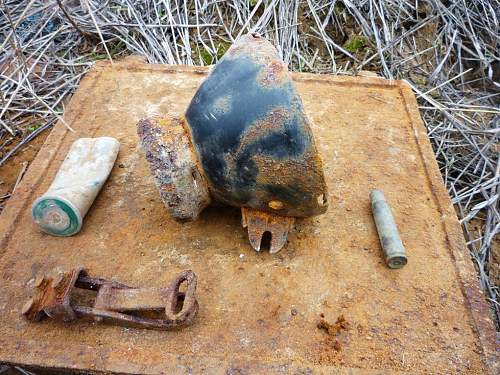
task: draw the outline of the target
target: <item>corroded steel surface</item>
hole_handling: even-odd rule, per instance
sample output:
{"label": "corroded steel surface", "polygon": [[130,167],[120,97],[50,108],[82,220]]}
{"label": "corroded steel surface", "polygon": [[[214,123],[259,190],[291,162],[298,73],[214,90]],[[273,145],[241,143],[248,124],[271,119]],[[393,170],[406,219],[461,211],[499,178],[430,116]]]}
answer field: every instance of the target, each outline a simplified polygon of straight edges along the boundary
{"label": "corroded steel surface", "polygon": [[162,118],[155,118],[141,119],[138,125],[138,134],[156,184],[162,200],[170,214],[177,220],[195,220],[203,209],[211,202],[206,180],[198,169],[196,158],[186,131],[185,119],[172,116]]}
{"label": "corroded steel surface", "polygon": [[[139,145],[135,129],[139,119],[173,110],[182,114],[207,72],[197,68],[152,66],[130,62],[113,64],[100,63],[86,76],[64,115],[76,133],[68,133],[62,125],[55,128],[0,217],[0,270],[2,290],[0,294],[0,361],[55,368],[80,369],[86,372],[247,374],[300,373],[378,374],[383,373],[478,374],[497,373],[494,330],[453,208],[445,190],[412,93],[404,83],[376,79],[302,75],[293,76],[307,112],[314,122],[312,128],[323,163],[331,200],[326,214],[296,221],[285,250],[275,255],[253,251],[240,224],[240,212],[232,208],[207,208],[195,222],[179,224],[166,213]],[[198,275],[199,314],[192,325],[176,331],[139,330],[80,321],[65,325],[48,319],[38,323],[29,323],[18,313],[29,296],[24,286],[39,273],[57,267],[69,269],[83,263],[90,273],[130,285],[161,287],[187,267]],[[122,145],[114,170],[88,214],[80,234],[69,238],[55,238],[40,232],[30,217],[29,207],[35,198],[47,189],[73,140],[81,136],[115,136]],[[391,206],[409,261],[405,268],[390,271],[385,265],[370,207],[369,191],[381,187]],[[342,330],[317,328],[334,326],[341,320]]]}
{"label": "corroded steel surface", "polygon": [[277,253],[285,245],[294,217],[309,217],[327,212],[328,196],[321,162],[310,127],[310,121],[304,111],[302,102],[286,66],[271,43],[256,33],[250,33],[237,40],[197,90],[184,116],[180,117],[170,113],[164,119],[148,118],[139,120],[138,133],[162,200],[172,216],[178,220],[195,220],[212,199],[218,202],[242,208],[244,228],[248,228],[249,240],[255,250],[259,252],[265,232],[271,236],[270,253]]}
{"label": "corroded steel surface", "polygon": [[[248,207],[283,216],[306,217],[324,213],[327,208],[327,192],[321,164],[310,127],[310,122],[304,111],[302,102],[285,64],[281,61],[275,48],[264,38],[254,33],[242,37],[235,42],[196,92],[186,112],[187,123],[191,132],[194,146],[210,185],[210,192],[217,200],[236,207]],[[281,202],[277,207],[270,202]]]}
{"label": "corroded steel surface", "polygon": [[[59,270],[49,275],[37,275],[29,289],[34,289],[34,294],[23,306],[21,312],[29,321],[37,322],[48,316],[54,320],[67,323],[75,320],[80,317],[93,319],[98,322],[104,321],[120,325],[141,328],[171,329],[191,324],[196,316],[199,308],[195,293],[197,282],[196,274],[189,270],[183,271],[176,276],[166,288],[133,288],[124,284],[99,278],[91,277],[81,266],[65,272]],[[75,289],[97,291],[93,307],[82,304],[82,297],[76,296]],[[180,286],[186,282],[186,292],[180,292]]]}
{"label": "corroded steel surface", "polygon": [[245,207],[242,207],[242,226],[247,229],[250,243],[256,251],[260,251],[263,237],[267,231],[271,236],[269,248],[270,253],[274,254],[280,250],[285,245],[289,231],[294,224],[295,218],[291,217],[274,215],[266,212]]}

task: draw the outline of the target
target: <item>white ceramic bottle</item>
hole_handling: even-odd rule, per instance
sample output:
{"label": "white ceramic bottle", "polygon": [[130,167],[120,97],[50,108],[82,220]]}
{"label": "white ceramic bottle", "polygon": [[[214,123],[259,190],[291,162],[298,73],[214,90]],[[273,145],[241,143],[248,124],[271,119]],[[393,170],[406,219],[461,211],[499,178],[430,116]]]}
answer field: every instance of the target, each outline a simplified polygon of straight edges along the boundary
{"label": "white ceramic bottle", "polygon": [[82,226],[83,219],[109,175],[117,157],[120,145],[116,138],[106,137],[97,138],[80,138],[74,142],[47,192],[33,203],[32,210],[32,218],[41,228],[44,232],[57,236],[70,236],[79,232]]}

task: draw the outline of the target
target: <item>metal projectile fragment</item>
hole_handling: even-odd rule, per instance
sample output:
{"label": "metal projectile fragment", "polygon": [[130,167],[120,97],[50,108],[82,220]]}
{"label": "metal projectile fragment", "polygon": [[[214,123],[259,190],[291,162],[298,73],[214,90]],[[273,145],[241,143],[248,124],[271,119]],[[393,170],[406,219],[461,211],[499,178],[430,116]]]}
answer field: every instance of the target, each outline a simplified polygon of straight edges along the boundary
{"label": "metal projectile fragment", "polygon": [[405,250],[403,245],[395,222],[389,205],[386,200],[382,191],[378,190],[373,190],[370,195],[373,214],[382,248],[384,252],[386,264],[391,268],[401,268],[407,264],[407,258],[405,254]]}
{"label": "metal projectile fragment", "polygon": [[[191,324],[198,312],[198,303],[195,296],[197,281],[196,275],[190,270],[179,273],[166,288],[132,288],[124,284],[103,279],[89,276],[83,268],[78,267],[65,272],[60,271],[55,275],[40,275],[34,281],[35,293],[25,304],[22,309],[22,313],[28,320],[36,322],[47,316],[62,322],[71,322],[80,317],[90,317],[97,321],[108,321],[116,324],[146,328],[168,329]],[[75,288],[86,290],[98,291],[92,308],[75,303],[72,297]],[[185,281],[187,285],[186,292],[179,292],[180,287]],[[157,318],[153,316],[153,312],[162,316]]]}
{"label": "metal projectile fragment", "polygon": [[250,241],[255,250],[259,251],[263,234],[271,232],[271,252],[277,252],[285,245],[294,217],[307,217],[324,213],[327,208],[327,192],[321,163],[306,114],[290,74],[273,46],[258,34],[250,33],[239,39],[229,50],[198,89],[184,116],[141,120],[138,126],[138,133],[164,203],[174,218],[182,220],[193,219],[212,201],[242,208],[243,224],[248,230]]}

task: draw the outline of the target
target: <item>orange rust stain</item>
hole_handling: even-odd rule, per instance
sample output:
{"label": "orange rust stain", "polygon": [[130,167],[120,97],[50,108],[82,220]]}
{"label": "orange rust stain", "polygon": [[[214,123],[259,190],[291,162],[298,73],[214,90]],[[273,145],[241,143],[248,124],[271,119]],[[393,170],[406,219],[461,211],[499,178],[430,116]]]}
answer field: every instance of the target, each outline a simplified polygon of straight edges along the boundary
{"label": "orange rust stain", "polygon": [[290,119],[290,113],[288,113],[284,107],[276,107],[261,119],[248,126],[247,131],[241,135],[239,146],[235,153],[237,155],[244,151],[246,147],[257,141],[262,139],[274,131],[284,131],[285,122]]}
{"label": "orange rust stain", "polygon": [[342,330],[346,330],[349,328],[349,324],[345,318],[344,315],[340,315],[337,319],[335,323],[329,323],[323,316],[320,320],[317,325],[318,329],[324,330],[325,331],[331,336],[335,336]]}
{"label": "orange rust stain", "polygon": [[[196,71],[191,71],[185,87],[167,86],[148,91],[143,79],[175,77],[180,68],[145,65],[133,71],[116,61],[114,66],[100,67],[100,75],[86,75],[65,114],[79,134],[73,136],[57,125],[0,217],[2,236],[0,268],[4,282],[0,299],[0,360],[66,368],[69,364],[84,371],[109,372],[116,369],[132,373],[175,373],[182,365],[202,372],[217,366],[227,370],[233,363],[273,374],[271,364],[298,363],[305,369],[326,373],[345,372],[390,373],[399,371],[415,374],[487,374],[484,351],[470,311],[487,323],[487,312],[479,313],[464,296],[461,286],[478,285],[472,264],[464,254],[465,244],[418,114],[417,104],[412,102],[410,118],[404,112],[404,101],[412,94],[367,78],[318,77],[311,80],[297,74],[297,85],[307,111],[314,116],[313,132],[319,142],[329,189],[336,202],[324,216],[297,221],[289,243],[277,256],[253,251],[239,222],[239,211],[232,208],[208,208],[198,221],[181,226],[170,218],[160,200],[143,157],[137,153],[136,116],[130,111],[107,111],[108,104],[127,108],[143,97],[162,105],[161,110],[183,112],[194,94],[193,83],[200,81]],[[193,327],[165,333],[82,323],[71,329],[51,322],[28,325],[19,313],[28,296],[23,286],[38,272],[57,266],[70,268],[76,263],[84,264],[96,274],[122,280],[134,285],[161,286],[173,273],[189,267],[199,274],[199,296],[202,313]],[[81,233],[71,238],[56,238],[39,233],[30,222],[29,203],[46,190],[72,142],[77,135],[93,136],[108,135],[118,137],[122,145],[115,168],[88,216]],[[405,244],[411,251],[412,265],[397,273],[385,267],[369,206],[369,189],[383,186],[391,205]],[[355,329],[339,331],[341,350],[324,344],[328,335],[316,326],[319,308],[336,317],[343,313]],[[287,321],[280,313],[293,307],[299,312]],[[399,155],[388,153],[393,141],[398,143]],[[276,319],[268,316],[277,304],[282,306]],[[388,104],[369,98],[375,92]],[[419,141],[426,146],[421,150],[415,140],[416,129]],[[482,297],[475,287],[468,295]],[[434,199],[450,209],[438,209]],[[122,94],[126,89],[134,91],[133,97]],[[176,97],[165,102],[166,93]],[[54,162],[44,164],[55,153]],[[96,355],[105,359],[96,362]]]}
{"label": "orange rust stain", "polygon": [[278,200],[273,200],[268,203],[268,205],[269,207],[275,210],[279,210],[283,208],[283,202],[282,202]]}
{"label": "orange rust stain", "polygon": [[270,61],[266,66],[262,68],[257,78],[258,82],[264,87],[273,87],[282,85],[287,82],[291,82],[291,78],[289,74],[285,65],[282,62],[274,60],[276,61]]}
{"label": "orange rust stain", "polygon": [[[273,61],[279,61],[279,57],[277,55],[276,50],[272,44],[264,38],[255,38],[250,35],[245,35],[239,39],[237,43],[232,46],[224,56],[230,58],[239,57],[243,55],[255,62],[263,65],[267,65]],[[276,56],[276,59],[270,59],[269,56]]]}

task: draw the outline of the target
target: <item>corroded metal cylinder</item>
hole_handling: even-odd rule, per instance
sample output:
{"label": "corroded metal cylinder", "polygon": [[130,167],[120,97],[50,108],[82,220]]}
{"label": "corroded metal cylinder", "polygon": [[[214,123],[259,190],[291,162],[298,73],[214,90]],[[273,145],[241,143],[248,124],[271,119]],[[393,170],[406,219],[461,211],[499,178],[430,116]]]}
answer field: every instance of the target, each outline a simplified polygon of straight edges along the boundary
{"label": "corroded metal cylinder", "polygon": [[207,184],[197,165],[196,156],[186,131],[186,124],[184,119],[173,116],[163,118],[151,118],[141,120],[138,125],[138,133],[153,175],[161,198],[166,207],[174,218],[180,221],[195,220],[203,209],[211,203]]}
{"label": "corroded metal cylinder", "polygon": [[373,214],[380,241],[384,253],[386,264],[391,268],[400,268],[407,264],[407,258],[405,254],[405,250],[402,242],[393,216],[389,205],[386,200],[382,191],[378,190],[373,190],[370,195]]}

